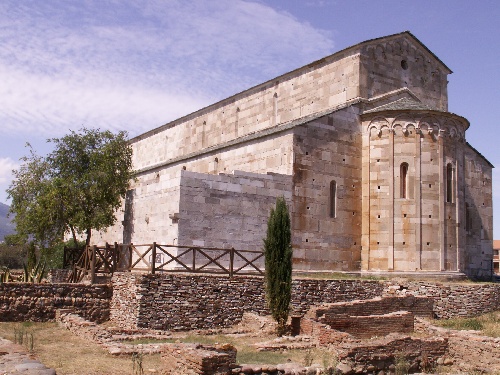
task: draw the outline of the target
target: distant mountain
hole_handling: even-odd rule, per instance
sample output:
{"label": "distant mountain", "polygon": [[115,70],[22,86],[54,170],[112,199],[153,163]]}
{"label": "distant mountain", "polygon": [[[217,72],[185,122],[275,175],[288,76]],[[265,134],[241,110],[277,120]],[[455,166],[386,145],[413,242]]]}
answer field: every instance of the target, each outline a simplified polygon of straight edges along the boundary
{"label": "distant mountain", "polygon": [[5,235],[13,234],[15,231],[15,227],[13,223],[11,221],[11,217],[7,217],[9,210],[9,206],[5,204],[1,203],[0,204],[0,242],[2,242],[4,238]]}

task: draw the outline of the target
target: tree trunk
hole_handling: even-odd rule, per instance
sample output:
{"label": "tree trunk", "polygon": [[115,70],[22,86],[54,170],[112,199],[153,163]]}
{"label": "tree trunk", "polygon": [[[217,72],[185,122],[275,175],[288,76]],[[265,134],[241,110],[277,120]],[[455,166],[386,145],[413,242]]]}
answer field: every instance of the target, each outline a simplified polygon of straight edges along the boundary
{"label": "tree trunk", "polygon": [[90,245],[91,233],[91,228],[88,228],[86,231],[87,236],[86,241],[86,246],[89,246]]}
{"label": "tree trunk", "polygon": [[75,231],[73,226],[70,225],[70,230],[71,230],[74,243],[74,246],[77,247],[78,247],[78,244]]}

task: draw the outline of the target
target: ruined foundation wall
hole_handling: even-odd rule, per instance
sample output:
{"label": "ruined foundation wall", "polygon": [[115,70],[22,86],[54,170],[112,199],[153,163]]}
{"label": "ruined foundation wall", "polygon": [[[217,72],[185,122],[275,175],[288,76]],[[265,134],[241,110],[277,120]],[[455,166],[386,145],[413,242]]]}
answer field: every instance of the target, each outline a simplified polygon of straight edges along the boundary
{"label": "ruined foundation wall", "polygon": [[107,285],[58,284],[4,283],[0,285],[0,321],[51,321],[55,319],[56,309],[67,308],[72,308],[74,312],[88,320],[100,323],[109,320],[110,308],[110,303],[113,292],[111,287]]}
{"label": "ruined foundation wall", "polygon": [[395,282],[387,281],[388,291],[397,286],[396,293],[404,295],[409,294],[416,296],[424,296],[434,299],[434,316],[440,319],[447,319],[459,317],[470,317],[494,311],[500,309],[500,284],[492,283],[462,284],[442,283],[436,283],[421,281],[414,281],[406,282],[398,286]]}
{"label": "ruined foundation wall", "polygon": [[[233,326],[240,321],[244,312],[250,312],[264,315],[269,314],[265,300],[263,278],[238,276],[231,279],[225,276],[187,275],[172,274],[150,275],[136,275],[117,272],[113,278],[114,295],[111,305],[111,319],[126,328],[143,328],[177,330],[201,329]],[[294,280],[292,294],[292,313],[302,315],[315,303],[346,301],[353,299],[372,298],[382,293],[383,285],[376,281],[344,280]]]}
{"label": "ruined foundation wall", "polygon": [[[111,316],[113,321],[128,328],[145,327],[143,328],[185,330],[223,327],[232,326],[240,321],[244,312],[251,312],[259,314],[268,314],[265,301],[263,277],[238,276],[234,277],[185,274],[169,274],[141,275],[125,273],[115,273],[113,280],[114,295],[111,304]],[[304,316],[311,306],[329,303],[371,299],[383,295],[412,294],[416,296],[431,297],[434,303],[434,315],[439,318],[449,318],[463,316],[472,316],[500,309],[500,284],[446,284],[410,281],[400,285],[390,281],[352,280],[325,280],[297,279],[293,282],[292,297],[292,314]]]}
{"label": "ruined foundation wall", "polygon": [[414,315],[424,317],[433,317],[433,306],[434,302],[432,298],[420,296],[416,297],[410,295],[403,297],[377,297],[373,299],[336,303],[312,308],[307,315],[313,318],[318,318],[325,315],[327,321],[332,316],[341,315],[358,316],[381,315],[394,312],[403,311],[412,312]]}

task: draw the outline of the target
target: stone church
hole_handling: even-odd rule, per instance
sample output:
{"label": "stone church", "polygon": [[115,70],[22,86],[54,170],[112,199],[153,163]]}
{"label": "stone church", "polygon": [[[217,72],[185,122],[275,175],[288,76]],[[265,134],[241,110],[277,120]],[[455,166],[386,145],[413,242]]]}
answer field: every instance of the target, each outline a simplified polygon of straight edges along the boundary
{"label": "stone church", "polygon": [[435,272],[463,273],[473,277],[490,277],[492,269],[492,165],[466,141],[467,119],[448,111],[447,81],[452,71],[409,31],[360,43],[263,83],[131,139],[134,167],[138,174],[118,216],[118,224],[93,238],[97,241],[171,244],[261,250],[268,216],[277,196],[285,196],[291,212],[294,266],[296,270]]}

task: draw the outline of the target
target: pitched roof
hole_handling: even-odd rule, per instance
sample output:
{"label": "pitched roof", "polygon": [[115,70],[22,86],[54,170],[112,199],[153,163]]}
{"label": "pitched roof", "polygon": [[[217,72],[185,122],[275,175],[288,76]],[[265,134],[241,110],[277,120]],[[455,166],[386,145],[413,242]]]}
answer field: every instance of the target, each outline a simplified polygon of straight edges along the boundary
{"label": "pitched roof", "polygon": [[412,110],[429,111],[433,111],[444,112],[442,111],[427,105],[419,101],[406,97],[404,97],[397,100],[363,112],[364,113],[371,113],[385,111],[391,111]]}

